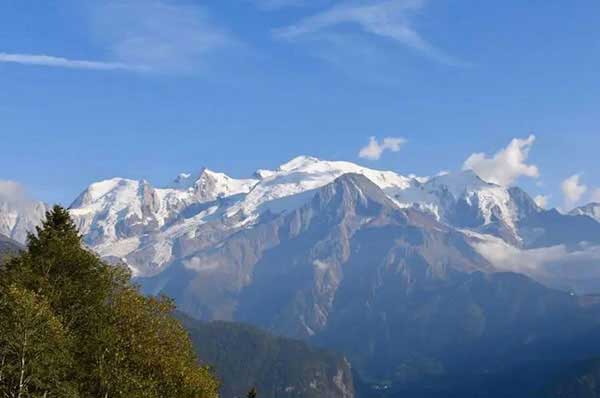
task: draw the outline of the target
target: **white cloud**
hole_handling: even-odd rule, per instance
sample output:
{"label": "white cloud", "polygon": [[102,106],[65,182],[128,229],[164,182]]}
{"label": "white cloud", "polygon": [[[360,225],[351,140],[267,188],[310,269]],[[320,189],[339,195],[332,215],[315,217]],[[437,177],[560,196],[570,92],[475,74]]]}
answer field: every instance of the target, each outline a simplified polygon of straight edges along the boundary
{"label": "white cloud", "polygon": [[80,69],[103,70],[130,70],[141,69],[143,68],[116,62],[103,62],[83,60],[77,60],[47,55],[32,54],[0,53],[0,62],[9,63],[14,63],[26,65],[31,65]]}
{"label": "white cloud", "polygon": [[30,209],[37,206],[39,203],[32,198],[22,184],[9,180],[0,180],[0,204],[5,204],[10,208],[22,211]]}
{"label": "white cloud", "polygon": [[593,202],[598,203],[600,203],[600,188],[597,188],[592,192],[590,200]]}
{"label": "white cloud", "polygon": [[565,204],[566,209],[572,208],[583,196],[587,192],[588,188],[580,181],[581,175],[579,174],[575,174],[564,180],[561,185],[561,189],[563,193]]}
{"label": "white cloud", "polygon": [[535,178],[539,177],[539,171],[537,166],[526,163],[531,148],[535,140],[535,136],[531,135],[526,139],[513,139],[506,148],[499,151],[490,158],[483,153],[476,153],[471,155],[464,163],[463,170],[472,170],[486,181],[502,185],[509,185],[522,176]]}
{"label": "white cloud", "polygon": [[0,180],[0,202],[6,202],[4,203],[14,204],[22,202],[27,200],[27,195],[25,190],[23,186],[16,182],[9,180]]}
{"label": "white cloud", "polygon": [[359,26],[364,32],[389,39],[413,49],[427,56],[440,62],[452,65],[461,65],[462,63],[437,49],[429,43],[414,29],[410,20],[411,14],[424,8],[427,0],[386,0],[372,2],[368,4],[350,4],[346,3],[335,6],[325,11],[301,20],[293,25],[275,30],[274,36],[285,39],[294,39],[344,24],[354,24]]}
{"label": "white cloud", "polygon": [[398,137],[388,137],[383,139],[381,143],[374,137],[370,137],[369,142],[365,147],[361,148],[358,155],[359,157],[374,160],[378,160],[386,150],[393,152],[398,152],[401,148],[406,142],[406,139]]}
{"label": "white cloud", "polygon": [[125,64],[141,65],[160,71],[193,71],[206,65],[208,55],[237,43],[229,34],[214,23],[205,9],[199,6],[183,5],[162,1],[123,0],[102,2],[90,9],[93,34],[103,44],[117,61]]}
{"label": "white cloud", "polygon": [[546,208],[548,205],[550,197],[550,195],[537,195],[534,199],[535,203],[541,208]]}

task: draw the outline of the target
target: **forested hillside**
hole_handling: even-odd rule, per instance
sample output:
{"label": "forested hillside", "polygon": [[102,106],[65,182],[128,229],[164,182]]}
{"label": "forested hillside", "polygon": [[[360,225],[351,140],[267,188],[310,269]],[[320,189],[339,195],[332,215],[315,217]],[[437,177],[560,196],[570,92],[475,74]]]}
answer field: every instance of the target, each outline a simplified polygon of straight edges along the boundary
{"label": "forested hillside", "polygon": [[296,340],[275,337],[252,326],[227,322],[201,322],[182,316],[184,325],[190,333],[192,341],[202,361],[213,366],[217,375],[222,383],[221,393],[223,398],[242,397],[251,387],[256,387],[260,398],[325,398],[354,398],[354,389],[350,365],[344,358],[331,352],[309,347],[306,343]]}

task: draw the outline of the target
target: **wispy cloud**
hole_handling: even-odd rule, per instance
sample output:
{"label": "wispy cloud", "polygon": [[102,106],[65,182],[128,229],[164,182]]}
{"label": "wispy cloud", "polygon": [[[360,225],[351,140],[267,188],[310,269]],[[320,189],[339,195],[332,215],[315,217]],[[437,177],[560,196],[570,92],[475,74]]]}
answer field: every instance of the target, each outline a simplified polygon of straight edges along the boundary
{"label": "wispy cloud", "polygon": [[248,0],[253,2],[258,8],[269,11],[283,8],[288,7],[297,7],[306,5],[307,1],[305,0]]}
{"label": "wispy cloud", "polygon": [[216,25],[211,19],[204,7],[192,5],[184,5],[158,0],[150,2],[142,0],[107,0],[100,2],[83,3],[89,17],[89,32],[98,45],[100,51],[109,55],[109,60],[82,60],[64,55],[9,53],[0,53],[0,62],[55,67],[104,71],[117,70],[167,72],[193,72],[206,67],[209,55],[230,46],[239,44],[230,34]]}
{"label": "wispy cloud", "polygon": [[418,33],[413,26],[411,18],[414,13],[423,9],[428,1],[424,0],[386,0],[367,3],[354,3],[337,5],[325,11],[306,18],[293,25],[275,30],[274,34],[277,38],[292,40],[344,24],[351,24],[358,25],[364,32],[381,37],[386,38],[413,49],[424,55],[443,63],[457,66],[466,64],[446,54],[431,44]]}
{"label": "wispy cloud", "polygon": [[7,63],[14,63],[26,65],[31,65],[57,67],[79,69],[104,70],[141,70],[145,68],[141,67],[117,62],[105,62],[71,59],[47,55],[8,53],[0,53],[0,62]]}
{"label": "wispy cloud", "polygon": [[520,139],[516,138],[511,141],[507,147],[495,153],[493,157],[488,157],[483,153],[473,153],[464,163],[463,170],[472,170],[476,173],[483,179],[490,182],[502,185],[510,185],[517,179],[522,176],[536,178],[539,176],[539,171],[537,166],[527,163],[530,150],[535,140],[535,136],[531,135],[526,139]]}
{"label": "wispy cloud", "polygon": [[398,137],[389,137],[385,138],[380,142],[374,137],[370,137],[369,142],[366,146],[360,149],[358,156],[362,158],[373,160],[377,160],[381,158],[382,154],[386,151],[396,152],[400,151],[401,147],[406,143],[406,139]]}
{"label": "wispy cloud", "polygon": [[124,0],[103,2],[90,10],[93,35],[118,62],[128,65],[143,65],[154,70],[173,72],[197,70],[205,66],[209,55],[227,47],[237,45],[237,41],[229,33],[214,22],[205,7],[190,5],[181,5],[159,1]]}

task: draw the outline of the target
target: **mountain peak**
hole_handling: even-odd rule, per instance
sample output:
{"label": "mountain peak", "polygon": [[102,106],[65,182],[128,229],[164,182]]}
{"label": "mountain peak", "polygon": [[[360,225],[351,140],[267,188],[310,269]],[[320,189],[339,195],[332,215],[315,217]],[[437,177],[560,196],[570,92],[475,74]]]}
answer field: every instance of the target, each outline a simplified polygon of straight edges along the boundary
{"label": "mountain peak", "polygon": [[315,157],[301,155],[303,156],[298,156],[285,163],[278,167],[278,171],[283,171],[285,172],[303,168],[310,165],[321,162],[321,160]]}
{"label": "mountain peak", "polygon": [[99,200],[110,193],[119,190],[123,191],[125,190],[136,191],[140,181],[124,178],[115,177],[112,178],[93,183],[86,188],[71,204],[69,208],[77,208],[86,206]]}
{"label": "mountain peak", "polygon": [[475,191],[487,188],[498,188],[499,186],[495,184],[487,182],[482,179],[472,170],[464,170],[464,171],[445,173],[432,178],[426,183],[430,185],[446,186],[451,193],[456,197],[470,191]]}
{"label": "mountain peak", "polygon": [[[343,203],[348,204],[350,203],[359,204],[366,207],[370,203],[376,203],[383,206],[397,208],[397,206],[385,193],[380,187],[364,175],[357,173],[345,173],[337,178],[331,183],[322,188],[318,193],[319,201],[323,203],[325,202],[329,203],[331,199],[336,198]],[[342,206],[337,201],[335,206]]]}

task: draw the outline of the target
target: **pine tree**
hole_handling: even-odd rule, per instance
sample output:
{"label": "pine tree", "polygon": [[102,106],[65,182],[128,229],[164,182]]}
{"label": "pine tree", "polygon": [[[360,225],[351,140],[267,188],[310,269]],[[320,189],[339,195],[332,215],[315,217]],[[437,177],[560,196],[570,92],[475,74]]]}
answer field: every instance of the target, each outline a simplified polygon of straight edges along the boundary
{"label": "pine tree", "polygon": [[248,398],[256,398],[257,396],[257,391],[255,387],[254,387],[248,392],[247,397]]}

